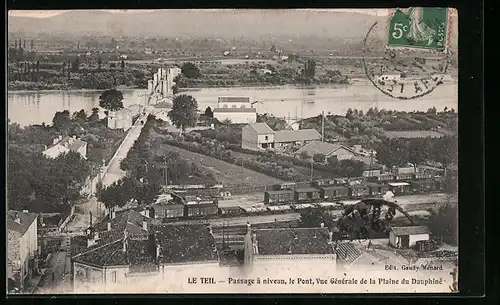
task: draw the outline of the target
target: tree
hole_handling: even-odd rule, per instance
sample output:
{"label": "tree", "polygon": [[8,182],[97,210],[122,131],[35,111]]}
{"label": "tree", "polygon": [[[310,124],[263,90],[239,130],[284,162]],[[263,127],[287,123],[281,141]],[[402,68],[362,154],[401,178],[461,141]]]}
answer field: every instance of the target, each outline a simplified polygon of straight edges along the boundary
{"label": "tree", "polygon": [[357,177],[362,176],[363,172],[365,168],[365,164],[362,161],[347,159],[345,160],[341,160],[339,163],[339,169],[342,176],[349,177]]}
{"label": "tree", "polygon": [[197,114],[198,104],[196,100],[192,96],[186,95],[180,95],[174,97],[172,110],[168,114],[168,116],[174,125],[179,128],[183,131],[187,127],[195,127],[197,120]]}
{"label": "tree", "polygon": [[303,160],[305,160],[309,159],[310,156],[309,155],[307,152],[308,151],[302,151],[299,156],[301,156],[299,157]]}
{"label": "tree", "polygon": [[330,167],[334,169],[338,169],[339,165],[339,161],[336,155],[333,155],[329,157],[328,156],[327,161]]}
{"label": "tree", "polygon": [[194,64],[190,62],[186,62],[188,63],[184,63],[181,68],[182,75],[183,75],[188,78],[198,78],[201,76],[199,68]]}
{"label": "tree", "polygon": [[124,71],[125,69],[125,63],[123,59],[121,62],[121,70]]}
{"label": "tree", "polygon": [[433,236],[433,238],[442,240],[444,242],[454,245],[458,245],[458,208],[456,204],[451,203],[447,203],[447,204],[440,206],[437,210],[431,209],[430,222],[429,228]]}
{"label": "tree", "polygon": [[99,114],[98,116],[99,110],[99,108],[95,107],[93,108],[92,109],[92,114],[88,117],[89,121],[97,121],[99,118]]}
{"label": "tree", "polygon": [[434,144],[431,149],[432,150],[431,155],[433,160],[440,162],[442,166],[445,170],[445,176],[446,174],[446,168],[451,164],[457,161],[457,148],[458,150],[457,141],[457,136],[446,136],[435,140]]}
{"label": "tree", "polygon": [[272,45],[270,49],[270,52],[275,53],[276,53],[276,46],[274,45]]}
{"label": "tree", "polygon": [[110,89],[105,91],[100,95],[99,100],[99,106],[110,111],[116,111],[121,109],[124,108],[123,103],[123,95],[121,91],[114,89]]}
{"label": "tree", "polygon": [[172,92],[174,95],[178,93],[179,92],[179,88],[177,84],[176,84],[172,86]]}
{"label": "tree", "polygon": [[320,227],[322,222],[326,227],[331,227],[335,226],[335,222],[333,220],[332,216],[329,215],[327,211],[324,211],[320,209],[313,209],[309,208],[302,211],[300,213],[299,227],[306,228],[315,228]]}
{"label": "tree", "polygon": [[52,121],[53,123],[54,128],[59,131],[63,131],[68,129],[71,127],[72,123],[69,111],[65,110],[60,112],[56,112]]}
{"label": "tree", "polygon": [[316,154],[314,154],[313,157],[314,162],[320,163],[324,163],[325,161],[326,156],[324,154],[318,153]]}
{"label": "tree", "polygon": [[207,107],[205,111],[205,116],[210,117],[208,118],[213,118],[213,112],[211,108],[212,107]]}
{"label": "tree", "polygon": [[71,64],[71,71],[75,73],[77,73],[79,71],[79,67],[80,63],[79,57],[77,57]]}
{"label": "tree", "polygon": [[74,113],[74,117],[75,119],[79,119],[84,121],[87,120],[87,115],[84,109],[82,109],[79,111]]}
{"label": "tree", "polygon": [[421,164],[422,164],[422,162],[426,160],[429,154],[428,142],[424,139],[411,139],[407,145],[408,149],[408,161],[413,164],[415,174],[417,171],[417,166]]}
{"label": "tree", "polygon": [[100,57],[98,60],[98,71],[100,71],[102,66],[102,60]]}

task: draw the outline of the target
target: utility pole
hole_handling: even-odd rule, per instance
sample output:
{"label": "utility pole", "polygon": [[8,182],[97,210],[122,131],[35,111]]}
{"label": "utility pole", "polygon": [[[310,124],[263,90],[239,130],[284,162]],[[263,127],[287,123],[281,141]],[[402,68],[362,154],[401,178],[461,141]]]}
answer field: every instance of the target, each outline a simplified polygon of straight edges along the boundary
{"label": "utility pole", "polygon": [[311,178],[310,176],[311,183],[313,180],[313,167],[314,161],[312,157],[311,158]]}
{"label": "utility pole", "polygon": [[322,138],[322,142],[324,142],[324,121],[325,117],[324,115],[324,111],[322,111],[322,135],[321,133]]}

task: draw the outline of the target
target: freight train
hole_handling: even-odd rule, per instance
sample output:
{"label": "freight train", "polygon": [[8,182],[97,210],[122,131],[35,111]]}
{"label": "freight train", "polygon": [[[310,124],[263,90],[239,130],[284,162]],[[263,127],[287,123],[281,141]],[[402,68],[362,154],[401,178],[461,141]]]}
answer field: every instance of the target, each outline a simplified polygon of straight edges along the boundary
{"label": "freight train", "polygon": [[442,191],[444,187],[444,182],[442,177],[433,177],[429,175],[417,174],[406,174],[404,175],[392,175],[390,180],[380,179],[380,177],[370,178],[364,177],[348,178],[320,179],[312,181],[312,183],[294,183],[288,182],[280,184],[274,186],[273,190],[264,192],[264,203],[270,205],[291,204],[312,203],[322,201],[334,201],[350,199],[354,200],[372,197],[381,197],[389,191],[396,195],[404,195]]}

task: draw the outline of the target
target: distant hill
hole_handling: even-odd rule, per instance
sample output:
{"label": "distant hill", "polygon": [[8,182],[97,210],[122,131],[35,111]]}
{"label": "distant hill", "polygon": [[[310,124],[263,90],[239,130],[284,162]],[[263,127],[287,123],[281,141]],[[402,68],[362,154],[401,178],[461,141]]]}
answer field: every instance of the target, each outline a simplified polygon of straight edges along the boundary
{"label": "distant hill", "polygon": [[[330,12],[283,10],[262,13],[251,10],[225,11],[201,11],[173,10],[139,13],[113,13],[98,11],[81,11],[67,12],[49,18],[8,17],[8,33],[23,33],[27,36],[40,33],[45,33],[53,35],[103,35],[119,37],[125,35],[129,36],[187,37],[214,37],[224,39],[244,38],[251,39],[257,39],[277,37],[318,37],[343,41],[361,41],[372,24],[377,21],[381,25],[385,25],[387,17],[367,15],[353,12]],[[382,39],[384,35],[384,27],[379,26],[375,37]],[[457,26],[455,21],[453,32],[457,33]]]}

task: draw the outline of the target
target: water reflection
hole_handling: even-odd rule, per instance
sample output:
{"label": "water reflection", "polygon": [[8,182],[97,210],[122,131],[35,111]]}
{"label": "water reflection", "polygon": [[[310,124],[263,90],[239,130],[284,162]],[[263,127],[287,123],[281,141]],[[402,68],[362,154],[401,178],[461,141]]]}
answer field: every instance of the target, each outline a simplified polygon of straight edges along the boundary
{"label": "water reflection", "polygon": [[[337,86],[326,88],[298,88],[292,87],[270,88],[214,88],[183,92],[192,96],[197,99],[199,108],[203,110],[209,106],[213,108],[217,106],[217,99],[221,96],[248,96],[253,101],[260,101],[253,104],[259,113],[268,113],[281,117],[310,117],[319,115],[323,112],[333,114],[344,115],[348,108],[355,108],[366,112],[369,108],[373,108],[409,111],[419,110],[424,111],[435,106],[439,111],[445,107],[457,109],[457,83],[446,83],[435,89],[432,93],[417,100],[404,101],[390,98],[382,94],[369,83],[357,82],[352,85]],[[42,123],[51,124],[54,114],[58,111],[67,110],[71,113],[84,109],[88,114],[99,104],[98,99],[101,91],[46,91],[42,92],[14,92],[8,93],[8,117],[12,122],[16,122],[23,126]],[[144,100],[142,88],[135,90],[122,90],[124,98],[123,102],[126,107],[135,104],[142,104]],[[30,100],[37,101],[30,104]]]}

